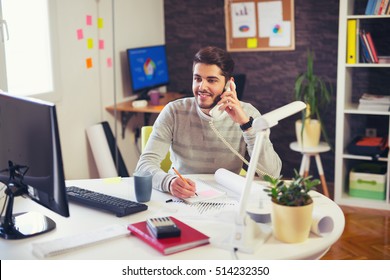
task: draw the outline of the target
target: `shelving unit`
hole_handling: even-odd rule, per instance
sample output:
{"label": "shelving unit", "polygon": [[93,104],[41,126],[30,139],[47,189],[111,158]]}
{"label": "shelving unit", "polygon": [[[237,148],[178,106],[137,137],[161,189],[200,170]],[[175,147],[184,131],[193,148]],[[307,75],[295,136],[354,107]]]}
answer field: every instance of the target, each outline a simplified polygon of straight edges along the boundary
{"label": "shelving unit", "polygon": [[[390,125],[389,127],[390,112],[366,111],[358,110],[358,101],[361,95],[365,92],[376,94],[390,94],[390,64],[362,63],[358,56],[356,64],[347,64],[346,60],[347,52],[347,21],[350,19],[357,19],[357,26],[367,28],[372,31],[375,44],[383,39],[385,45],[389,43],[385,41],[390,37],[390,28],[383,28],[384,24],[390,26],[390,15],[364,15],[367,1],[357,0],[340,0],[338,63],[337,92],[336,139],[335,162],[335,202],[341,205],[390,210],[390,184],[389,180],[390,170],[390,157],[388,152],[386,157],[380,157],[377,161],[386,162],[387,166],[387,178],[385,188],[385,200],[379,200],[353,197],[349,195],[349,173],[352,167],[359,163],[369,162],[373,160],[371,157],[354,155],[348,153],[347,148],[348,144],[352,141],[355,136],[364,135],[367,122],[371,119],[375,119],[375,123],[379,125],[380,133],[389,137]],[[390,55],[390,47],[387,47],[387,53],[380,53],[378,48],[379,55]],[[374,38],[374,30],[376,33]]]}

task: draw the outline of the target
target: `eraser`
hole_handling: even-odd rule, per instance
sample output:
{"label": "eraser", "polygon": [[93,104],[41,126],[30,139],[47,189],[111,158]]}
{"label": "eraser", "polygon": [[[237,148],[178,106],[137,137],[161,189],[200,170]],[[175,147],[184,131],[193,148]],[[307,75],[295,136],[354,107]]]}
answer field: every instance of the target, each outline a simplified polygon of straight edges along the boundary
{"label": "eraser", "polygon": [[137,100],[132,102],[132,106],[135,108],[146,107],[148,104],[149,103],[145,100]]}

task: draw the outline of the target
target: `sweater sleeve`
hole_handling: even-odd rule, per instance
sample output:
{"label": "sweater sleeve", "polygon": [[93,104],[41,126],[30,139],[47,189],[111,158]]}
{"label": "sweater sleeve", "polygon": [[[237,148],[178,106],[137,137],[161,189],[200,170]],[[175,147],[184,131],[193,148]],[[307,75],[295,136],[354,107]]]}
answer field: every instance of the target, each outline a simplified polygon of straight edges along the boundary
{"label": "sweater sleeve", "polygon": [[152,173],[153,177],[153,188],[165,192],[169,192],[169,185],[172,179],[178,176],[168,173],[162,170],[160,166],[161,162],[166,156],[170,148],[172,135],[170,134],[169,125],[165,125],[163,129],[160,125],[160,121],[162,118],[169,121],[172,119],[168,116],[172,114],[169,109],[169,106],[165,106],[162,112],[161,112],[156,120],[144,150],[141,155],[138,162],[135,171],[148,171]]}

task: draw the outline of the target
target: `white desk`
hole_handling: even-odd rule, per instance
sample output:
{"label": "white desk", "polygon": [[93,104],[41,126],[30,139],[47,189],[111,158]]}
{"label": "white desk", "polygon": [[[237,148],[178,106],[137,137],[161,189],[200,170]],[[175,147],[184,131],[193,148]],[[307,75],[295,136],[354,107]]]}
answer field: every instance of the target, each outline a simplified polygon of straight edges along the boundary
{"label": "white desk", "polygon": [[[154,190],[152,194],[152,200],[146,204],[150,206],[148,210],[125,217],[119,218],[112,214],[70,203],[70,218],[65,218],[54,213],[28,199],[16,198],[14,207],[15,213],[27,211],[37,211],[52,218],[57,224],[57,229],[42,235],[20,240],[0,240],[0,259],[36,259],[32,252],[32,243],[41,242],[72,235],[117,223],[128,224],[144,220],[149,217],[172,215],[194,227],[211,237],[217,236],[221,233],[229,231],[232,225],[225,222],[220,222],[216,217],[190,216],[182,210],[177,210],[177,203],[164,203],[171,196]],[[223,260],[233,258],[229,251],[215,247],[211,244],[167,256],[163,255],[142,241],[131,235],[106,241],[56,256],[50,259],[82,259],[129,260],[134,259],[138,260],[147,259],[196,259],[200,260],[209,259]],[[344,229],[344,216],[340,208],[332,201],[321,194],[314,193],[314,211],[325,213],[334,219],[334,230],[327,237],[321,237],[311,234],[308,240],[299,244],[289,244],[281,243],[272,236],[253,254],[237,253],[239,259],[309,259],[320,258],[341,235]],[[116,196],[134,200],[133,178],[122,178],[121,182],[115,183],[100,179],[96,180],[81,180],[67,181],[67,185],[75,185]],[[198,175],[207,180],[212,180],[213,175]],[[259,184],[251,189],[260,188]]]}

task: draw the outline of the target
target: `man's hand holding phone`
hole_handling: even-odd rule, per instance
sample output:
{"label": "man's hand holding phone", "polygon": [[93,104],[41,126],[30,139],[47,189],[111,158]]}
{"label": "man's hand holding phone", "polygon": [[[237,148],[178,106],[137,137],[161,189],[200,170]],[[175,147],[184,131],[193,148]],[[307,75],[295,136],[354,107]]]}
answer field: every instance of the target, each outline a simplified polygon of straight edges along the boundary
{"label": "man's hand holding phone", "polygon": [[217,105],[212,109],[211,109],[209,113],[212,118],[213,116],[213,119],[218,119],[223,113],[223,112],[227,109],[222,107],[226,104],[222,103],[221,104],[222,99],[226,92],[231,92],[235,91],[236,86],[232,80],[229,80],[226,84],[224,88],[224,92],[221,95],[221,100],[218,105]]}

